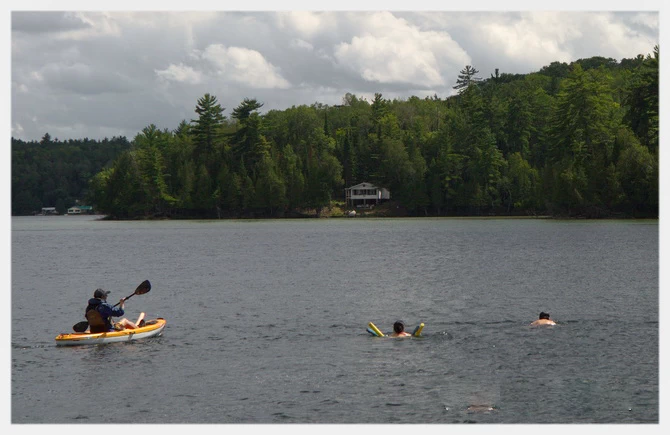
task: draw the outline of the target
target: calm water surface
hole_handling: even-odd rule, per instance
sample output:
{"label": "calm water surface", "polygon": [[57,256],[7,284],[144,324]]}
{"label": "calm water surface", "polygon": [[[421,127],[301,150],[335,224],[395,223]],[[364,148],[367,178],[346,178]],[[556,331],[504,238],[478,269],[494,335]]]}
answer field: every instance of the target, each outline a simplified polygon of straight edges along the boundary
{"label": "calm water surface", "polygon": [[[659,221],[571,221],[520,219],[355,219],[216,221],[107,222],[88,216],[12,217],[11,423],[378,423],[659,423]],[[169,321],[163,336],[139,342],[75,348],[55,347],[54,337],[82,319],[86,302],[98,286],[112,291],[110,302],[129,295],[146,278],[153,289],[126,302],[126,315],[132,319],[144,310],[148,318],[163,317]],[[425,323],[423,338],[397,339],[373,338],[364,330],[370,320],[387,333],[396,319],[404,319],[410,332],[420,321]],[[549,328],[528,328],[540,311],[547,311],[560,324]],[[100,413],[92,404],[99,403],[101,391],[109,398],[115,412]]]}

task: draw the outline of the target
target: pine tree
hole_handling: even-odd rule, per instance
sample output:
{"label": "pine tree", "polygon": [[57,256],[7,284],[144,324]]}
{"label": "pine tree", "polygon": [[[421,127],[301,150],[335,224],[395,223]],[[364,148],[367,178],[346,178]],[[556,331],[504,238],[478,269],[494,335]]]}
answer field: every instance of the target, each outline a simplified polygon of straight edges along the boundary
{"label": "pine tree", "polygon": [[198,119],[191,120],[192,126],[191,132],[195,139],[195,147],[196,161],[198,164],[207,163],[210,159],[215,144],[221,142],[223,137],[221,130],[222,123],[226,119],[222,112],[225,110],[217,101],[216,97],[206,93],[203,97],[199,99],[195,111],[199,115]]}
{"label": "pine tree", "polygon": [[458,90],[459,94],[465,91],[470,85],[478,83],[482,79],[475,76],[480,72],[470,65],[466,65],[464,69],[460,71],[456,84],[453,88],[454,89]]}

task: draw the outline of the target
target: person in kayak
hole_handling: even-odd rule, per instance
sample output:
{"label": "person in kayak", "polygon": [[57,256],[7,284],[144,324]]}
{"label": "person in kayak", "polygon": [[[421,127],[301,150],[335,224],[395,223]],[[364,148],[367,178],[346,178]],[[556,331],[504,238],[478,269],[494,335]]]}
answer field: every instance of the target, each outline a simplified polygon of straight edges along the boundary
{"label": "person in kayak", "polygon": [[539,319],[534,321],[529,325],[532,326],[538,326],[545,325],[549,326],[556,325],[554,321],[550,319],[550,315],[549,313],[541,312],[539,315]]}
{"label": "person in kayak", "polygon": [[99,288],[95,290],[93,298],[89,299],[85,314],[86,318],[89,323],[90,332],[95,333],[106,332],[125,329],[136,329],[138,325],[124,318],[113,324],[112,317],[120,317],[124,315],[124,306],[125,298],[120,299],[118,307],[113,307],[107,303],[107,297],[110,292]]}
{"label": "person in kayak", "polygon": [[391,337],[408,337],[412,335],[404,331],[405,326],[403,321],[399,320],[394,323],[393,328],[394,332],[391,335]]}

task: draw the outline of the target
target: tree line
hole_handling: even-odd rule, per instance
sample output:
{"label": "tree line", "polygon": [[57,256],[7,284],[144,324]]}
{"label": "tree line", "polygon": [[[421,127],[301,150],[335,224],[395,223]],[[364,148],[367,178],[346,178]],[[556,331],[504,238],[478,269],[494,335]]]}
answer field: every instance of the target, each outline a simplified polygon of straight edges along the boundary
{"label": "tree line", "polygon": [[[117,158],[94,173],[78,172],[79,180],[89,182],[79,190],[98,211],[117,219],[164,216],[181,218],[264,217],[289,216],[296,211],[313,210],[318,215],[323,208],[344,197],[344,188],[365,181],[388,188],[394,201],[414,215],[539,215],[597,217],[658,216],[658,137],[659,50],[657,45],[652,53],[618,61],[598,56],[569,63],[554,62],[531,74],[496,73],[483,80],[474,66],[467,65],[458,77],[455,96],[388,100],[378,92],[371,101],[346,93],[341,105],[329,106],[318,103],[259,113],[263,103],[247,98],[227,115],[215,96],[207,93],[197,101],[194,119],[182,121],[173,131],[147,125],[127,147],[116,141]],[[13,141],[13,212],[23,210],[14,204],[20,194],[39,198],[14,167],[36,158],[30,152],[14,153],[27,146]],[[54,188],[68,189],[67,178],[54,183]],[[55,144],[40,144],[44,150]]]}
{"label": "tree line", "polygon": [[82,139],[61,141],[57,138],[53,139],[47,132],[39,142],[26,142],[12,138],[11,157],[11,215],[29,215],[40,211],[42,207],[55,207],[60,214],[64,213],[79,200],[83,204],[87,199],[89,180],[103,168],[111,166],[121,152],[131,149],[131,143],[124,137],[115,137],[99,141],[86,138]]}

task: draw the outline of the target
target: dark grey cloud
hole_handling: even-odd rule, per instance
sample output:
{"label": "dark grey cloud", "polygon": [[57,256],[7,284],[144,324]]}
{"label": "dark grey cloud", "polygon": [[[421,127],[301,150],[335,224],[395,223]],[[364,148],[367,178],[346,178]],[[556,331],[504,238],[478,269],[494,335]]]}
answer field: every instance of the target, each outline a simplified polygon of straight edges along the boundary
{"label": "dark grey cloud", "polygon": [[11,15],[11,24],[12,32],[19,32],[31,34],[38,34],[56,32],[61,32],[89,28],[90,24],[86,22],[79,16],[70,12],[45,12],[37,13],[30,11],[13,11]]}
{"label": "dark grey cloud", "polygon": [[121,94],[132,92],[136,87],[131,78],[125,75],[121,72],[97,69],[94,65],[77,64],[63,66],[53,65],[45,67],[42,71],[42,75],[44,82],[44,87],[50,88],[51,92],[58,93],[71,93],[84,96],[109,93]]}

